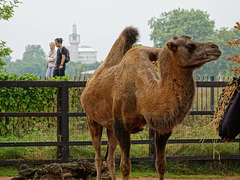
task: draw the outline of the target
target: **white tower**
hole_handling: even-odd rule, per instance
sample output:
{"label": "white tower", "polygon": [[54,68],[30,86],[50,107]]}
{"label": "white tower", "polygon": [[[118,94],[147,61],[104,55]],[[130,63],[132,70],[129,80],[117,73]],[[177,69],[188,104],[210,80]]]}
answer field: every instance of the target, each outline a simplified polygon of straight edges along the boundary
{"label": "white tower", "polygon": [[73,26],[73,30],[72,34],[69,35],[69,42],[71,46],[70,53],[70,60],[74,62],[78,62],[79,61],[78,56],[78,46],[80,42],[80,36],[81,35],[77,34],[77,25],[76,27],[75,22]]}

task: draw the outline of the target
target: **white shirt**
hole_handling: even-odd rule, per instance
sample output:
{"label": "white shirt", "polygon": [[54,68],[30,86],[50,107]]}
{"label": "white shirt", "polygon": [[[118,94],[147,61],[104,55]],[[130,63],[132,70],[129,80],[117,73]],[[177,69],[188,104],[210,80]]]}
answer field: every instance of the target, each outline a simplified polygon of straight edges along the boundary
{"label": "white shirt", "polygon": [[53,67],[57,58],[57,52],[55,49],[52,51],[50,50],[47,57],[48,65],[48,67]]}

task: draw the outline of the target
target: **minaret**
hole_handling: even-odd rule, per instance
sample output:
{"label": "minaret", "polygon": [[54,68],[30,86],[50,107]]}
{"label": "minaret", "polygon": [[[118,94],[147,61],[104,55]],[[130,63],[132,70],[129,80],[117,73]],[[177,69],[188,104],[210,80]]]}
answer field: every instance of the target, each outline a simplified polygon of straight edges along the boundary
{"label": "minaret", "polygon": [[73,30],[72,34],[69,35],[69,42],[71,46],[70,55],[70,57],[71,61],[76,62],[80,61],[79,60],[78,55],[78,46],[80,42],[80,36],[81,35],[77,34],[77,25],[76,27],[75,22],[73,26]]}

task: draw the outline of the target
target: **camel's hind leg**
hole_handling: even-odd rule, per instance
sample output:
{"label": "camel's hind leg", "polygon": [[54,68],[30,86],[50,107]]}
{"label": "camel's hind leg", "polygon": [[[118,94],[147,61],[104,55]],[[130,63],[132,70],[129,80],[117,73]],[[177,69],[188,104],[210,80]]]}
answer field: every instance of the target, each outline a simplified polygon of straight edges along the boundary
{"label": "camel's hind leg", "polygon": [[121,161],[120,166],[123,177],[124,180],[128,180],[131,168],[130,157],[130,133],[129,133],[121,120],[115,119],[113,126],[114,132],[114,134],[116,138],[121,149]]}
{"label": "camel's hind leg", "polygon": [[101,150],[101,140],[103,127],[101,125],[94,121],[88,120],[88,123],[92,139],[92,142],[95,149],[95,163],[97,171],[97,180],[100,180],[101,176],[102,163],[103,159],[102,161]]}
{"label": "camel's hind leg", "polygon": [[159,177],[160,180],[164,180],[164,174],[166,170],[166,165],[165,150],[166,144],[171,134],[171,132],[167,134],[162,135],[160,134],[156,131],[156,135],[155,139],[156,145],[156,166]]}
{"label": "camel's hind leg", "polygon": [[110,173],[111,177],[112,180],[116,180],[115,169],[115,159],[114,155],[117,144],[117,142],[114,136],[113,135],[113,131],[112,131],[108,129],[107,128],[108,142],[108,155],[106,160],[108,169]]}

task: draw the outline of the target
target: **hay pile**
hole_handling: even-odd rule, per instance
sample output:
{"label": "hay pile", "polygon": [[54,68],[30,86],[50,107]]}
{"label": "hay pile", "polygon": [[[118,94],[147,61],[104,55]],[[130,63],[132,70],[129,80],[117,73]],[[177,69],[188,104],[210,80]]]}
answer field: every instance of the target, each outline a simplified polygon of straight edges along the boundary
{"label": "hay pile", "polygon": [[[97,174],[93,164],[85,160],[78,160],[80,161],[69,163],[65,163],[57,164],[59,163],[54,163],[47,165],[40,169],[33,169],[29,167],[26,165],[21,165],[18,171],[19,175],[20,176],[10,179],[13,180],[92,180],[96,179]],[[111,179],[106,167],[102,171],[102,175],[101,179],[105,180],[109,180]]]}
{"label": "hay pile", "polygon": [[214,125],[217,132],[219,133],[220,137],[222,137],[225,142],[227,142],[231,141],[231,140],[221,136],[221,129],[224,117],[230,106],[236,94],[236,90],[240,89],[239,88],[239,81],[237,78],[233,78],[233,80],[229,83],[228,84],[223,90],[220,96],[217,107],[216,106],[216,111],[215,111],[213,120],[211,124],[212,125]]}

